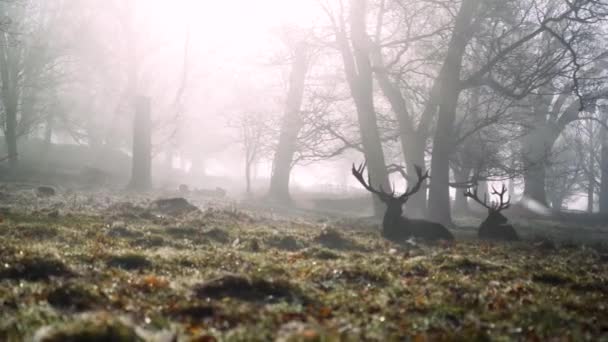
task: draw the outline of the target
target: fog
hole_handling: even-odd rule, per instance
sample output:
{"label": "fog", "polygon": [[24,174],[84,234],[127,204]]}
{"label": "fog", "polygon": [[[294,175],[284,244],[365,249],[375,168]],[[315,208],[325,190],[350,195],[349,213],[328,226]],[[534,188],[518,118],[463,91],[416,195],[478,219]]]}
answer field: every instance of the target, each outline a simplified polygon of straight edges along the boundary
{"label": "fog", "polygon": [[[457,3],[375,1],[354,5],[339,1],[193,1],[87,1],[64,0],[60,1],[3,1],[5,68],[5,150],[12,168],[19,164],[27,170],[56,173],[91,168],[114,176],[108,186],[121,189],[132,177],[134,101],[141,96],[150,102],[151,189],[170,189],[182,184],[194,187],[228,187],[235,197],[242,198],[247,193],[260,197],[275,190],[271,176],[283,169],[281,198],[295,192],[365,193],[351,174],[351,164],[367,160],[375,185],[404,190],[416,163],[432,171],[428,202],[448,221],[449,200],[457,202],[462,190],[482,182],[487,188],[509,183],[514,198],[528,196],[543,208],[598,211],[603,194],[601,148],[603,117],[603,53],[592,48],[604,44],[604,25],[592,20],[571,28],[566,23],[572,20],[557,1],[541,2],[533,12],[524,10],[534,0],[481,6],[470,19],[471,32],[462,46],[452,38],[459,12]],[[594,16],[602,17],[602,4],[581,4]],[[588,156],[574,163],[566,155],[588,150]],[[286,152],[287,164],[278,162],[282,147]],[[549,29],[542,21],[565,22]],[[9,128],[12,115],[16,118],[16,134]],[[52,151],[71,160],[58,160]],[[17,107],[11,110],[11,95]]]}
{"label": "fog", "polygon": [[347,341],[608,340],[608,2],[603,0],[0,0],[0,341]]}

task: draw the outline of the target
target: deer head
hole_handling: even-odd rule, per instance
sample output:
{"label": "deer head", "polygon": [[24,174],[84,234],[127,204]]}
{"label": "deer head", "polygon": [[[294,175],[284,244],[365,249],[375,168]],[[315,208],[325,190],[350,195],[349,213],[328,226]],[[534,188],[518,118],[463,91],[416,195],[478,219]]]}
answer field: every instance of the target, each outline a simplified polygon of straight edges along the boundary
{"label": "deer head", "polygon": [[498,201],[490,201],[489,205],[485,193],[483,201],[478,197],[478,190],[475,186],[472,191],[468,188],[464,193],[465,197],[470,198],[484,207],[488,209],[488,217],[486,220],[487,223],[499,225],[508,223],[508,220],[505,216],[501,214],[501,211],[506,209],[510,207],[510,198],[506,200],[504,198],[507,192],[507,187],[503,183],[501,191],[499,191],[492,187],[492,195],[498,196]]}
{"label": "deer head", "polygon": [[429,178],[428,170],[425,174],[420,166],[415,166],[418,180],[413,187],[407,187],[405,193],[396,196],[394,188],[390,192],[386,192],[380,184],[378,190],[372,186],[371,179],[368,171],[368,180],[366,181],[363,175],[366,168],[367,162],[365,162],[357,167],[353,163],[352,170],[352,174],[361,184],[365,189],[374,194],[377,195],[380,200],[387,205],[387,211],[385,217],[401,217],[403,205],[408,201],[409,197],[419,191],[425,180]]}

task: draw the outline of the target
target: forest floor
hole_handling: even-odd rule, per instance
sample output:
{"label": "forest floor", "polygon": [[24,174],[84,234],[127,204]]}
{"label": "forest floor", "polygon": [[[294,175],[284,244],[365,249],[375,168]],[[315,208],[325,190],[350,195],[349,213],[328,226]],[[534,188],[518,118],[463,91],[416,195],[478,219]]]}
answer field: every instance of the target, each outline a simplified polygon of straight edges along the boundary
{"label": "forest floor", "polygon": [[[42,198],[29,189],[2,192],[0,196],[0,341],[68,341],[103,340],[122,341],[227,340],[330,341],[351,340],[465,340],[608,340],[608,248],[595,237],[586,244],[546,238],[529,238],[525,242],[505,244],[475,241],[473,229],[454,230],[457,242],[427,244],[416,241],[398,246],[382,239],[372,225],[356,220],[282,218],[269,212],[241,210],[227,204],[205,205],[199,210],[188,208],[180,212],[152,205],[149,198],[120,195],[75,193]],[[601,228],[593,228],[596,234],[606,233]],[[518,224],[520,232],[528,228]]]}

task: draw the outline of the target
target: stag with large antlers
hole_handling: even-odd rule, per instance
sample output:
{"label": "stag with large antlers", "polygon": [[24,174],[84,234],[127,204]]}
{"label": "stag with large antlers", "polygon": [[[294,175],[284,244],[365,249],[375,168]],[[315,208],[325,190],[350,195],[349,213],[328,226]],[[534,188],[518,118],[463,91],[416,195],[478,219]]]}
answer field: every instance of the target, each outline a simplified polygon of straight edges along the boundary
{"label": "stag with large antlers", "polygon": [[366,181],[363,175],[366,168],[366,162],[357,167],[353,163],[352,173],[357,180],[362,184],[365,189],[374,194],[387,206],[383,221],[383,226],[382,235],[386,238],[393,241],[401,242],[413,237],[431,240],[453,240],[453,235],[441,224],[423,220],[419,220],[409,219],[402,216],[403,211],[403,207],[410,197],[419,191],[425,180],[429,178],[428,170],[425,174],[420,167],[416,165],[416,170],[418,179],[415,185],[411,188],[408,186],[405,192],[400,195],[396,195],[394,188],[390,193],[385,191],[381,186],[377,189],[372,186],[370,178]]}
{"label": "stag with large antlers", "polygon": [[512,225],[508,224],[508,219],[500,212],[510,207],[510,199],[504,199],[507,192],[506,186],[503,183],[501,191],[497,191],[493,186],[491,195],[494,195],[498,197],[498,201],[492,201],[488,204],[487,196],[484,195],[483,202],[478,195],[477,187],[474,187],[473,190],[467,189],[464,194],[466,197],[470,198],[484,207],[488,209],[488,216],[481,224],[478,231],[478,238],[486,240],[492,240],[515,241],[519,240],[518,235]]}

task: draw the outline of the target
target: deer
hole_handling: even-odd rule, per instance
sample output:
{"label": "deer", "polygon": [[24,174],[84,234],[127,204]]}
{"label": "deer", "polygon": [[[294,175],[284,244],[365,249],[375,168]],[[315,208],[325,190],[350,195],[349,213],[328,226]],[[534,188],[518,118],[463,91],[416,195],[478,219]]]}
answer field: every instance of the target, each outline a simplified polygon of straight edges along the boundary
{"label": "deer", "polygon": [[365,162],[357,167],[353,163],[352,170],[352,174],[366,190],[377,196],[387,207],[383,218],[382,227],[382,236],[387,239],[396,242],[403,242],[413,237],[432,241],[441,240],[453,240],[454,238],[450,231],[441,224],[425,220],[409,219],[403,216],[403,207],[411,196],[418,192],[426,179],[430,178],[428,170],[424,174],[421,167],[415,166],[418,180],[412,188],[408,186],[403,194],[397,196],[394,189],[389,193],[383,190],[381,185],[378,190],[372,186],[371,178],[368,171],[368,180],[366,181],[363,175],[368,164]]}
{"label": "deer", "polygon": [[501,191],[499,191],[492,187],[492,195],[498,196],[498,201],[490,201],[489,205],[485,193],[483,201],[479,198],[476,185],[471,192],[471,188],[464,191],[464,196],[470,198],[488,210],[488,216],[481,224],[478,231],[478,237],[483,240],[519,241],[519,237],[512,225],[508,224],[508,219],[500,212],[507,209],[510,207],[510,198],[506,200],[504,198],[507,193],[507,188],[503,183]]}

